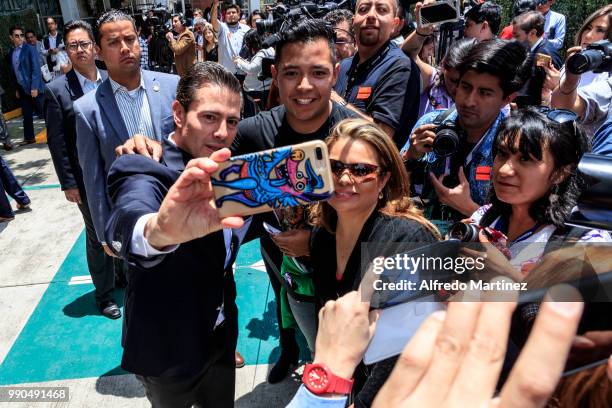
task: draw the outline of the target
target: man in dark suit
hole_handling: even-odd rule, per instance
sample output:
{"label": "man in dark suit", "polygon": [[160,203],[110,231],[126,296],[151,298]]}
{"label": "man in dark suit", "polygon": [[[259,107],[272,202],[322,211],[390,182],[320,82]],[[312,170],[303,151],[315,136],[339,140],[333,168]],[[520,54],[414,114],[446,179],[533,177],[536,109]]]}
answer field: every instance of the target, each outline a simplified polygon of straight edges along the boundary
{"label": "man in dark suit", "polygon": [[45,53],[47,65],[50,72],[54,72],[54,67],[56,63],[56,55],[65,48],[63,37],[61,33],[57,31],[57,24],[52,16],[46,19],[47,28],[50,33],[43,37],[43,46]]}
{"label": "man in dark suit", "polygon": [[[562,67],[563,61],[554,46],[549,41],[544,38],[544,18],[538,11],[532,11],[521,14],[513,19],[513,38],[522,43],[530,50],[533,61],[533,72],[531,77],[520,92],[515,101],[520,107],[525,106],[537,106],[541,105],[542,99],[542,90],[546,75],[543,65],[551,64],[558,70]],[[548,56],[548,59],[542,56]]]}
{"label": "man in dark suit", "polygon": [[96,236],[95,230],[90,212],[81,168],[79,164],[76,145],[77,135],[73,103],[87,92],[95,90],[107,76],[106,71],[98,71],[94,61],[94,37],[90,24],[81,20],[73,20],[64,27],[64,35],[67,51],[73,67],[71,71],[48,84],[45,91],[45,113],[48,144],[57,175],[67,200],[78,205],[86,227],[86,248],[88,267],[95,289],[96,304],[103,315],[114,320],[122,316],[113,297],[114,279],[113,258],[105,253]]}
{"label": "man in dark suit", "polygon": [[38,94],[44,91],[39,62],[37,52],[35,48],[24,42],[24,32],[22,28],[18,26],[12,26],[9,31],[13,47],[9,53],[7,62],[11,76],[12,81],[16,87],[16,96],[20,102],[22,110],[24,134],[24,140],[18,145],[25,145],[35,143],[35,139],[33,123],[33,112]]}
{"label": "man in dark suit", "polygon": [[236,217],[220,220],[213,203],[214,198],[208,175],[217,168],[217,163],[228,159],[230,146],[237,131],[241,105],[241,88],[234,76],[219,65],[211,62],[195,64],[180,81],[176,100],[172,105],[176,130],[163,140],[163,164],[140,155],[123,155],[112,164],[108,179],[109,193],[114,205],[106,230],[106,237],[114,251],[129,262],[128,286],[126,291],[122,367],[136,374],[145,387],[147,397],[155,407],[201,406],[206,407],[232,407],[234,400],[235,366],[234,355],[237,337],[237,315],[232,265],[237,249],[240,234],[230,230],[242,226],[242,220]]}
{"label": "man in dark suit", "polygon": [[96,38],[96,50],[107,66],[109,76],[96,90],[85,95],[74,103],[77,131],[77,150],[81,167],[90,210],[98,239],[107,253],[112,254],[104,239],[104,227],[110,215],[110,201],[107,194],[106,177],[111,165],[115,159],[115,148],[135,134],[140,134],[159,141],[173,130],[171,106],[175,96],[179,76],[150,71],[140,71],[140,49],[134,20],[129,16],[114,9],[100,16]]}

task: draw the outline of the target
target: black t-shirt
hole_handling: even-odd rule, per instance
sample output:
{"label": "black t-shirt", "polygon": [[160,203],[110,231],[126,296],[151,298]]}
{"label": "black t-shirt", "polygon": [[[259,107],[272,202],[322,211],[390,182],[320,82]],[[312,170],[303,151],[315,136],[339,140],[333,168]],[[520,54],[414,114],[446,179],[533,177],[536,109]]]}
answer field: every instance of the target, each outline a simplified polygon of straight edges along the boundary
{"label": "black t-shirt", "polygon": [[255,116],[243,120],[239,123],[237,134],[231,147],[233,155],[237,155],[255,152],[272,148],[301,143],[313,140],[323,140],[328,136],[335,125],[342,120],[348,118],[355,118],[359,116],[356,113],[336,103],[333,103],[331,113],[327,120],[318,130],[313,133],[307,134],[301,134],[292,129],[286,120],[285,109],[283,105],[278,106],[268,111],[262,112]]}

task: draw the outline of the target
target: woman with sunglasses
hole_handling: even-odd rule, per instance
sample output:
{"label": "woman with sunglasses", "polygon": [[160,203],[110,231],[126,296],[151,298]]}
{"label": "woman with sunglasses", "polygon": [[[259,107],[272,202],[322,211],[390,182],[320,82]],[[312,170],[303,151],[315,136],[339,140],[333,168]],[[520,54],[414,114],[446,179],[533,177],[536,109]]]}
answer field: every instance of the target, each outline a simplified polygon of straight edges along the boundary
{"label": "woman with sunglasses", "polygon": [[[494,142],[493,151],[494,157],[492,175],[491,203],[480,208],[471,216],[471,221],[483,227],[491,227],[507,236],[507,252],[512,270],[508,273],[517,281],[523,280],[544,255],[549,240],[557,241],[570,240],[581,242],[608,242],[612,240],[607,232],[566,227],[565,223],[576,204],[581,190],[581,180],[576,170],[581,157],[590,150],[585,132],[576,123],[577,115],[568,110],[551,110],[530,108],[520,110],[507,119],[501,126]],[[500,255],[492,246],[487,246],[487,267],[495,269],[497,264],[502,264],[506,261]],[[489,243],[487,236],[482,230],[479,236],[481,242]]]}
{"label": "woman with sunglasses", "polygon": [[[363,119],[346,119],[338,124],[326,140],[333,173],[335,192],[330,201],[318,203],[311,213],[314,229],[311,238],[311,257],[313,269],[314,294],[320,309],[328,300],[334,300],[359,287],[368,262],[380,255],[391,256],[395,251],[391,248],[395,242],[414,246],[424,246],[437,241],[439,234],[436,228],[422,216],[409,199],[409,181],[407,173],[394,142],[376,125]],[[375,368],[369,367],[367,378],[363,369],[355,373],[357,400],[364,403],[371,402],[379,386],[384,382],[395,362],[394,358],[376,363]],[[375,244],[369,247],[367,253],[362,253],[362,244]],[[364,387],[359,391],[360,380]]]}

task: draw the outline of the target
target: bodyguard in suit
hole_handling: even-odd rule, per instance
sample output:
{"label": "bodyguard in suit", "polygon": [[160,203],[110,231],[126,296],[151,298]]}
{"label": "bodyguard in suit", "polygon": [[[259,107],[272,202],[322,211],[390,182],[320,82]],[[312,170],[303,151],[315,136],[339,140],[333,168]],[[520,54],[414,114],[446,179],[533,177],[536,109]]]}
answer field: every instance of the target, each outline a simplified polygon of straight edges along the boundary
{"label": "bodyguard in suit", "polygon": [[220,65],[210,62],[195,64],[182,78],[177,89],[177,100],[172,103],[176,131],[163,141],[162,164],[140,155],[123,155],[112,164],[108,179],[109,193],[113,203],[113,209],[106,230],[107,241],[120,256],[129,261],[128,286],[126,291],[122,367],[135,374],[145,387],[147,396],[154,407],[232,407],[234,400],[235,365],[234,355],[237,336],[237,315],[232,265],[239,241],[238,234],[229,228],[239,228],[243,221],[237,217],[219,220],[208,174],[217,168],[217,162],[228,160],[230,147],[237,130],[241,105],[241,89],[238,80]]}
{"label": "bodyguard in suit", "polygon": [[64,26],[64,37],[66,41],[66,48],[73,67],[66,75],[57,78],[46,86],[45,95],[45,113],[48,145],[58,178],[67,200],[78,205],[86,227],[86,248],[88,267],[95,289],[96,304],[101,313],[108,318],[116,319],[122,316],[113,296],[114,278],[113,258],[105,253],[97,237],[90,212],[81,168],[79,164],[76,143],[77,135],[73,103],[87,92],[95,90],[107,76],[106,71],[98,71],[94,61],[94,37],[90,24],[81,20],[73,20]]}
{"label": "bodyguard in suit", "polygon": [[18,26],[11,26],[9,32],[13,47],[9,53],[7,62],[12,81],[16,87],[16,97],[19,99],[22,110],[24,134],[24,140],[18,144],[23,145],[35,143],[35,139],[33,123],[33,113],[35,101],[39,93],[44,91],[44,85],[41,76],[41,72],[36,48],[25,43],[24,38],[24,32],[22,28]]}
{"label": "bodyguard in suit", "polygon": [[141,134],[149,138],[159,141],[173,130],[171,106],[174,99],[178,80],[177,76],[151,71],[140,71],[140,50],[136,27],[133,18],[119,11],[111,10],[99,17],[96,38],[96,51],[106,64],[108,76],[96,90],[85,95],[74,103],[77,128],[77,151],[81,167],[90,210],[98,239],[107,253],[111,254],[104,238],[104,227],[110,215],[110,203],[107,193],[106,177],[111,165],[115,159],[115,148],[135,134]]}

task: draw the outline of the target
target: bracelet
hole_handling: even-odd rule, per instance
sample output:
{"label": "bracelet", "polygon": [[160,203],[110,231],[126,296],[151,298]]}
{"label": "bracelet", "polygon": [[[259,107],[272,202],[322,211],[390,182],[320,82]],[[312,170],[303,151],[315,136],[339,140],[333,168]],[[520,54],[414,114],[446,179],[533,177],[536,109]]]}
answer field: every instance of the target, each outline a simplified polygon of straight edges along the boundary
{"label": "bracelet", "polygon": [[418,33],[418,29],[415,29],[415,31],[418,36],[424,37],[428,37],[431,35],[421,34],[419,31]]}
{"label": "bracelet", "polygon": [[566,93],[562,89],[561,83],[559,86],[559,90],[561,94],[566,95],[570,95],[574,93],[578,87],[578,85],[577,85],[570,91]]}

